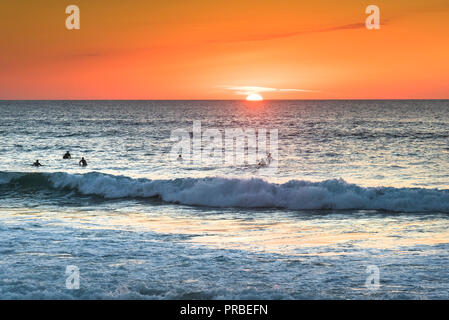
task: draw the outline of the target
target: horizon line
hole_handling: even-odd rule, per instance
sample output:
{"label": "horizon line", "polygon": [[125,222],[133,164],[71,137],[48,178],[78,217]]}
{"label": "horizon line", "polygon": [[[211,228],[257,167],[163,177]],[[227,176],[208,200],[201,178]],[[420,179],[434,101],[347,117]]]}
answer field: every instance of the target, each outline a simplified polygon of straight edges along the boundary
{"label": "horizon line", "polygon": [[251,103],[259,103],[265,101],[389,101],[393,100],[400,101],[409,101],[416,100],[414,101],[425,100],[449,100],[449,96],[448,98],[347,98],[325,99],[264,99],[261,101],[248,101],[244,99],[105,99],[101,98],[89,99],[1,99],[0,97],[0,102],[7,101],[245,101]]}

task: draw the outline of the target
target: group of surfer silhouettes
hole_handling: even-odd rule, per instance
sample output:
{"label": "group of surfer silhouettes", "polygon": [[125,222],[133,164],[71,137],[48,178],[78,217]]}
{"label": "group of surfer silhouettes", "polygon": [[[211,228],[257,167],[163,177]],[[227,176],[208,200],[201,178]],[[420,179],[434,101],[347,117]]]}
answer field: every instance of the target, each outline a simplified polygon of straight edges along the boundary
{"label": "group of surfer silhouettes", "polygon": [[[271,153],[267,153],[266,161],[263,157],[258,163],[258,167],[264,167],[269,166],[273,159]],[[87,162],[83,156],[82,158],[79,162],[79,166],[85,167],[87,166]],[[68,151],[63,155],[63,159],[71,159],[71,155],[69,151]],[[38,161],[40,160],[36,160],[36,162],[34,162],[32,166],[37,167],[39,167],[43,165]],[[182,155],[180,153],[177,160],[179,161],[183,161]]]}
{"label": "group of surfer silhouettes", "polygon": [[[273,160],[271,153],[267,153],[266,161],[263,157],[258,163],[258,167],[265,167],[269,165]],[[180,153],[177,159],[179,161],[183,161],[182,155]]]}
{"label": "group of surfer silhouettes", "polygon": [[[87,162],[83,156],[82,158],[79,162],[79,166],[85,167],[87,166]],[[68,151],[63,155],[63,159],[70,159],[72,158],[70,152]],[[44,166],[38,161],[40,160],[36,160],[33,164],[32,166],[37,167]]]}

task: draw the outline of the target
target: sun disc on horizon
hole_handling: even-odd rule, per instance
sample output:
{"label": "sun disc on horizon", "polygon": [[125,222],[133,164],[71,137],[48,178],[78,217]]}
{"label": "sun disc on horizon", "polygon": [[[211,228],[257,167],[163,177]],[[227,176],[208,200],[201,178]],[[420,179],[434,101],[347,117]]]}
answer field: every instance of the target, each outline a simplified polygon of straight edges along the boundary
{"label": "sun disc on horizon", "polygon": [[264,98],[260,95],[256,93],[253,93],[249,95],[246,98],[247,101],[262,101],[263,99]]}

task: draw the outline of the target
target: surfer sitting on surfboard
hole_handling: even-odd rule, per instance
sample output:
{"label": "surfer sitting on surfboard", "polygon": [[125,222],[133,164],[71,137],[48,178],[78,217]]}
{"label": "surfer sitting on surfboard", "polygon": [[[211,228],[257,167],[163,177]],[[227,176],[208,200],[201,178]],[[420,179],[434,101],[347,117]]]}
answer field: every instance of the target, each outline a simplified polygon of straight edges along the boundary
{"label": "surfer sitting on surfboard", "polygon": [[64,154],[63,159],[71,159],[71,155],[69,151],[68,151]]}
{"label": "surfer sitting on surfboard", "polygon": [[82,158],[79,162],[79,165],[84,167],[87,166],[87,162],[83,156]]}

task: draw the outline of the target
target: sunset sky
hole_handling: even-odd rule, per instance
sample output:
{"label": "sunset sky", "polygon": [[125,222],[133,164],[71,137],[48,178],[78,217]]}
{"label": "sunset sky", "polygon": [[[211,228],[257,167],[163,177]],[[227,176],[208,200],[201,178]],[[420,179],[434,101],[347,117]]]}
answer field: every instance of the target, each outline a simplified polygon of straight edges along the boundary
{"label": "sunset sky", "polygon": [[[1,0],[0,5],[0,99],[244,99],[249,92],[258,92],[266,99],[360,99],[449,98],[449,0],[376,0],[370,1],[342,0],[338,1],[324,0],[195,1],[101,0],[47,0],[35,1]],[[379,5],[381,16],[381,30],[367,30],[365,26],[365,8],[371,4]],[[65,8],[71,4],[80,6],[81,30],[67,30]]]}

